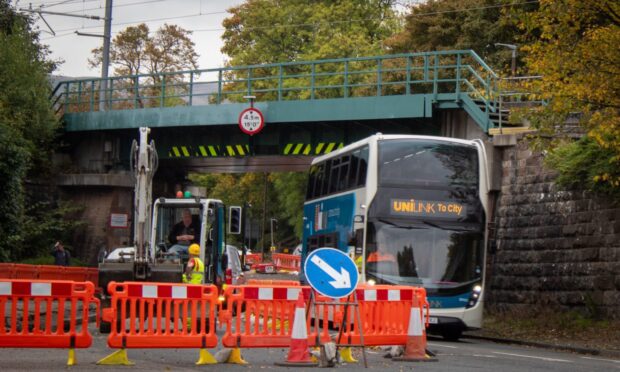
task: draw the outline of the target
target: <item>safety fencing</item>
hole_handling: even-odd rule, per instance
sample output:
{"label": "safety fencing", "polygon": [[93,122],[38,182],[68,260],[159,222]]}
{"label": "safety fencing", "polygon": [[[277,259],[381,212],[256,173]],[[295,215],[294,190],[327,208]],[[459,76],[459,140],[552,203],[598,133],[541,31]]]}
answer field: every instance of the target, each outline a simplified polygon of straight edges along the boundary
{"label": "safety fencing", "polygon": [[262,263],[262,254],[246,254],[245,257],[245,264],[254,265],[261,263]]}
{"label": "safety fencing", "polygon": [[361,285],[355,290],[359,306],[361,325],[352,309],[346,313],[346,321],[342,322],[344,313],[340,308],[336,313],[336,324],[344,324],[341,343],[352,344],[361,344],[363,339],[363,345],[368,346],[395,345],[403,345],[407,343],[412,311],[416,313],[421,323],[424,318],[428,321],[430,308],[426,298],[425,288],[402,286],[376,285]]}
{"label": "safety fencing", "polygon": [[[222,338],[222,345],[227,347],[254,348],[289,347],[295,313],[295,305],[300,293],[302,293],[307,302],[310,298],[311,287],[303,286],[292,287],[277,285],[246,285],[244,286],[228,286],[223,293],[227,303],[227,308],[222,316],[225,326],[225,332]],[[310,317],[306,320],[308,332],[308,341],[310,345],[317,345],[319,340],[327,343],[330,339],[327,316],[320,321],[311,322]]]}
{"label": "safety fencing", "polygon": [[272,260],[275,266],[277,271],[300,271],[301,265],[301,257],[297,255],[288,254],[274,253],[272,256]]}
{"label": "safety fencing", "polygon": [[218,292],[217,287],[210,285],[190,285],[184,284],[128,282],[122,283],[110,282],[108,286],[108,292],[111,296],[111,306],[104,314],[104,320],[111,323],[112,328],[108,341],[108,345],[113,348],[197,348],[214,347],[218,344],[215,332],[215,317],[209,315],[215,315],[218,302]]}
{"label": "safety fencing", "polygon": [[21,279],[44,280],[66,280],[80,282],[84,282],[91,281],[96,289],[98,286],[98,269],[85,267],[72,267],[48,265],[35,265],[7,263],[0,263],[0,279]]}
{"label": "safety fencing", "polygon": [[4,327],[0,327],[0,347],[23,348],[66,348],[70,349],[68,365],[75,364],[74,348],[89,348],[92,343],[92,337],[88,330],[90,308],[91,304],[95,304],[99,314],[99,301],[94,296],[95,289],[93,283],[85,282],[6,279],[0,279],[0,317],[5,323]]}
{"label": "safety fencing", "polygon": [[[410,318],[413,309],[418,312],[421,320],[425,310],[427,320],[429,308],[424,288],[401,286],[372,286],[360,285],[356,291],[360,315],[359,322],[352,307],[345,313],[344,303],[353,299],[344,299],[337,301],[314,293],[314,299],[307,322],[309,345],[316,345],[319,341],[330,341],[331,337],[328,331],[328,322],[332,321],[334,328],[344,324],[341,343],[352,344],[363,344],[367,346],[390,345],[403,345],[407,343]],[[288,285],[257,285],[251,284],[243,286],[228,286],[224,293],[227,304],[227,309],[222,317],[226,330],[221,342],[228,347],[286,347],[290,340],[296,301],[301,291],[308,307],[311,288],[304,286],[295,287]]]}

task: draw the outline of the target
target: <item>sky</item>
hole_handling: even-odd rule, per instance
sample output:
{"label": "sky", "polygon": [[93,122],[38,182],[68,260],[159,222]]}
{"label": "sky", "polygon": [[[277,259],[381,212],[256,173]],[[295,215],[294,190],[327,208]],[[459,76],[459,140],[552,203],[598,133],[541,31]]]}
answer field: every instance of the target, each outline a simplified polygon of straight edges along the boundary
{"label": "sky", "polygon": [[[113,0],[112,23],[112,37],[129,26],[146,23],[153,32],[165,23],[175,24],[187,30],[193,31],[191,37],[195,44],[195,49],[200,56],[198,62],[199,68],[215,68],[224,66],[225,57],[220,50],[223,45],[221,38],[223,32],[222,21],[229,15],[226,10],[244,2],[244,0]],[[102,45],[104,38],[75,35],[75,31],[103,35],[104,21],[58,15],[44,14],[44,20],[35,15],[36,25],[41,32],[41,42],[49,46],[52,60],[64,60],[54,74],[75,77],[100,76],[100,69],[91,69],[88,65],[88,59],[91,55],[91,50]],[[98,16],[104,19],[105,13],[105,0],[22,0],[13,2],[17,8],[30,8],[36,9],[41,6],[44,11],[67,13],[78,15]],[[55,32],[55,36],[50,33],[50,27]]]}

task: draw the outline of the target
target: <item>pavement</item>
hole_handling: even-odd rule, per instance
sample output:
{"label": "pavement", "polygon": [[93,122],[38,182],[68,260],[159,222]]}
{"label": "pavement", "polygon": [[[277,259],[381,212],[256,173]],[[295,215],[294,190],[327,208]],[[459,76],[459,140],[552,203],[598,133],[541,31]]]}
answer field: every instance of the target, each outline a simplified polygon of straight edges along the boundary
{"label": "pavement", "polygon": [[565,351],[579,354],[601,356],[620,359],[620,351],[614,350],[601,349],[578,347],[571,345],[566,345],[550,343],[530,341],[524,340],[478,335],[471,333],[464,333],[462,337],[463,339],[482,340],[496,343],[518,345],[544,349]]}

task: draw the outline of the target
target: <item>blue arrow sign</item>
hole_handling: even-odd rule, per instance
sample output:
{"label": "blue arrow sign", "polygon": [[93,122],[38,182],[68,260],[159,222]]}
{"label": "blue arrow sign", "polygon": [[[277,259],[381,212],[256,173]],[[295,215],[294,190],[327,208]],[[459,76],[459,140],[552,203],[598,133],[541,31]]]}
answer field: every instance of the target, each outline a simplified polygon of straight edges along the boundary
{"label": "blue arrow sign", "polygon": [[354,290],[358,281],[358,273],[356,265],[350,257],[341,251],[333,248],[321,248],[313,251],[306,259],[304,265],[304,271],[307,281],[313,289],[325,296],[333,298],[341,298],[350,295]]}

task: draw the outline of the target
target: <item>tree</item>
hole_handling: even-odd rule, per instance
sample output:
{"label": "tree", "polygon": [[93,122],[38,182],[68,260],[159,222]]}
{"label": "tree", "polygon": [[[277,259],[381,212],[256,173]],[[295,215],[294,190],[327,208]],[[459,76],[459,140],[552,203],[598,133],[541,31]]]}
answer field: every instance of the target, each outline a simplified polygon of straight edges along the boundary
{"label": "tree", "polygon": [[[157,74],[185,70],[196,69],[198,55],[194,49],[195,45],[190,38],[192,32],[175,25],[164,24],[152,35],[148,26],[143,23],[137,26],[130,26],[116,35],[111,43],[109,60],[114,69],[114,73],[119,76],[142,74]],[[99,67],[102,63],[102,57],[103,47],[92,49],[93,58],[88,61],[91,67]]]}
{"label": "tree", "polygon": [[32,28],[32,20],[28,17],[17,13],[8,0],[0,0],[0,198],[0,261],[20,258],[30,252],[25,249],[25,239],[29,231],[23,224],[27,202],[24,185],[27,179],[49,178],[49,162],[56,130],[59,124],[55,117],[50,105],[49,96],[51,92],[48,75],[54,69],[54,63],[47,59],[48,50],[39,43],[39,36]]}
{"label": "tree", "polygon": [[[159,105],[159,96],[162,92],[162,79],[166,89],[167,95],[176,95],[170,92],[180,93],[188,88],[184,85],[185,77],[181,74],[169,74],[174,72],[194,69],[198,68],[197,61],[198,55],[194,49],[195,45],[190,37],[192,32],[175,25],[165,24],[152,34],[148,26],[143,23],[137,26],[131,26],[120,32],[114,38],[110,47],[110,63],[113,68],[114,74],[118,76],[133,76],[124,81],[118,81],[117,84],[121,85],[120,90],[125,89],[128,94],[132,95],[136,93],[134,88],[138,85],[145,87],[138,94],[143,97],[152,97],[152,100],[139,98],[140,106]],[[103,59],[103,48],[100,47],[92,50],[93,57],[88,61],[91,67],[100,67]],[[179,99],[173,100],[166,105],[177,105],[182,103]],[[141,79],[134,75],[147,74]],[[114,93],[121,94],[118,89]]]}
{"label": "tree", "polygon": [[[541,110],[526,115],[535,127],[539,129],[539,143],[551,150],[550,163],[564,175],[587,175],[576,183],[594,190],[616,193],[620,197],[620,66],[620,3],[612,0],[603,0],[594,2],[574,0],[541,0],[538,11],[519,15],[520,25],[526,33],[524,40],[529,43],[523,48],[527,53],[525,60],[530,74],[541,75],[541,79],[532,83],[532,89],[549,103]],[[580,123],[586,134],[585,139],[575,142],[562,136],[562,124],[571,113],[580,113]],[[564,164],[571,164],[581,169],[568,169]]]}
{"label": "tree", "polygon": [[[276,239],[295,237],[301,239],[302,229],[303,205],[307,178],[306,173],[282,172],[280,173],[211,174],[190,174],[190,179],[194,184],[206,187],[209,197],[220,199],[227,205],[242,205],[247,202],[253,206],[249,211],[251,219],[262,221],[264,210],[262,206],[266,205],[266,213],[265,234],[269,240],[269,218],[275,218],[279,221]],[[262,243],[267,248],[267,242],[259,242],[260,247]],[[265,194],[265,184],[267,189]]]}
{"label": "tree", "polygon": [[494,43],[516,44],[521,32],[510,15],[515,8],[530,10],[534,5],[520,4],[512,6],[501,6],[510,4],[509,0],[431,0],[425,3],[414,6],[406,17],[404,30],[388,39],[385,44],[394,52],[419,52],[441,50],[457,50],[472,49],[479,55],[491,66],[509,71],[511,63],[511,51],[501,47],[496,48]]}
{"label": "tree", "polygon": [[[331,1],[325,0],[309,2],[302,0],[281,1],[277,0],[251,0],[228,11],[233,15],[223,21],[225,31],[222,37],[224,41],[222,51],[229,56],[228,65],[237,66],[348,57],[373,56],[383,54],[382,41],[396,30],[399,24],[392,7],[394,0]],[[313,85],[324,88],[312,91],[314,98],[328,98],[342,96],[342,89],[333,86],[343,84],[344,64],[300,65],[284,66],[281,70],[276,67],[264,67],[252,70],[252,77],[262,79],[252,81],[252,89],[256,91],[257,100],[273,100],[278,96],[274,88],[282,84],[283,99],[302,99],[310,96],[310,89],[298,89],[311,83],[310,75],[314,73]],[[249,70],[237,69],[227,73],[225,77],[232,82],[225,85],[225,91],[238,93],[225,95],[227,100],[241,101],[244,94],[239,94],[247,87],[240,80],[247,78]],[[349,68],[362,70],[369,69],[361,62]],[[353,85],[362,81],[349,81]],[[350,75],[360,79],[360,75]],[[284,78],[279,80],[280,72]]]}
{"label": "tree", "polygon": [[282,1],[278,0],[250,0],[243,4],[227,10],[233,15],[223,21],[224,30],[222,52],[230,57],[228,63],[232,66],[346,57],[367,56],[383,54],[382,41],[399,26],[392,7],[394,0],[331,1],[323,0],[310,2],[303,0]]}

